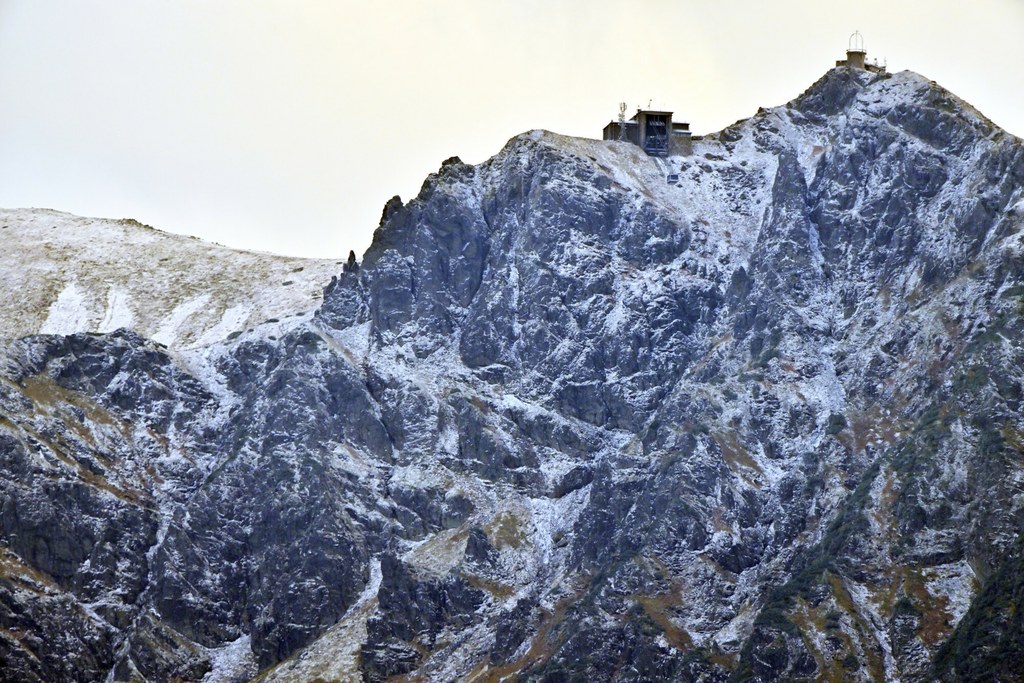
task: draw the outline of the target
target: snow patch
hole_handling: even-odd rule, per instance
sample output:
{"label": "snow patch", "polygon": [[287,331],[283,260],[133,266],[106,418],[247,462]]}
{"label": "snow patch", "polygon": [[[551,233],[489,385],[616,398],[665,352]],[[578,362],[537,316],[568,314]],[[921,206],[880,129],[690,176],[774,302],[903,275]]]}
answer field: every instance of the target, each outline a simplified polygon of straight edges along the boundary
{"label": "snow patch", "polygon": [[90,303],[86,293],[75,281],[71,281],[64,287],[50,307],[46,318],[39,331],[43,334],[72,334],[87,327],[90,319]]}
{"label": "snow patch", "polygon": [[257,666],[251,648],[251,640],[249,635],[244,635],[220,648],[212,649],[207,651],[211,656],[212,669],[201,679],[203,683],[230,683],[251,678],[257,672]]}
{"label": "snow patch", "polygon": [[242,330],[246,322],[254,312],[255,306],[250,303],[241,303],[232,306],[224,311],[218,323],[206,331],[197,342],[196,346],[205,346],[226,338],[231,334]]}
{"label": "snow patch", "polygon": [[970,606],[975,594],[978,581],[972,568],[964,559],[960,561],[928,568],[922,572],[926,578],[926,586],[929,593],[935,598],[943,598],[947,601],[946,610],[950,618],[950,627],[955,628]]}
{"label": "snow patch", "polygon": [[170,346],[176,341],[179,331],[189,318],[206,308],[211,298],[210,294],[202,294],[175,307],[169,317],[162,323],[157,331],[153,336],[154,341]]}
{"label": "snow patch", "polygon": [[102,333],[110,332],[122,328],[132,328],[135,318],[130,303],[130,295],[124,288],[115,285],[108,288],[106,310],[102,320],[99,324],[97,330]]}

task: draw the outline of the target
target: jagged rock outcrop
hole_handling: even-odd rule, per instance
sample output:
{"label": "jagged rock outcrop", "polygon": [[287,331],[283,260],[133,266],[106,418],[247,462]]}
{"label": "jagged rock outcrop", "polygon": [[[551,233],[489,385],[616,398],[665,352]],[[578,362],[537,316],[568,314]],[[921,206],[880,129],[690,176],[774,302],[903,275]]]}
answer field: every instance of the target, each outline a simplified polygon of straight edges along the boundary
{"label": "jagged rock outcrop", "polygon": [[312,320],[270,324],[200,350],[170,352],[131,333],[25,338],[2,348],[0,654],[10,680],[246,680],[382,680],[410,673],[426,680],[1011,680],[1024,674],[1020,614],[1022,543],[1024,299],[1024,144],[916,73],[878,74],[838,68],[793,101],[694,142],[692,156],[653,159],[626,143],[585,141],[535,131],[515,138],[494,158],[474,168],[451,158],[410,203],[391,200],[362,263],[348,260]]}

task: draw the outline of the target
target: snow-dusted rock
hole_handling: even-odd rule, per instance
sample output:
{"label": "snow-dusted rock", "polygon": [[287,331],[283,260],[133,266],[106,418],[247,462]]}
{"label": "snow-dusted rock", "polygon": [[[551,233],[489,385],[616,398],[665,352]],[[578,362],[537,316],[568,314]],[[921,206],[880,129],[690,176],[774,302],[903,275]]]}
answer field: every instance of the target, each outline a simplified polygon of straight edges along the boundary
{"label": "snow-dusted rock", "polygon": [[110,332],[125,327],[174,349],[210,345],[271,319],[282,319],[307,313],[320,306],[323,288],[341,268],[342,260],[294,258],[234,249],[159,231],[132,220],[93,219],[49,210],[31,209],[4,209],[0,211],[0,290],[7,294],[0,302],[0,338],[14,339],[33,334],[73,334],[79,332]]}
{"label": "snow-dusted rock", "polygon": [[[168,352],[133,333],[33,337],[2,347],[0,653],[17,680],[245,678],[258,669],[260,680],[380,680],[407,673],[421,680],[948,680],[1020,677],[1024,650],[1017,607],[1022,584],[1022,365],[1024,146],[961,101],[915,73],[877,74],[833,69],[799,98],[693,142],[693,155],[655,159],[626,143],[582,140],[536,131],[516,137],[493,159],[474,167],[449,159],[411,202],[391,201],[362,263],[346,262],[314,315],[262,325],[224,342]],[[78,315],[77,288],[49,309],[60,320]]]}

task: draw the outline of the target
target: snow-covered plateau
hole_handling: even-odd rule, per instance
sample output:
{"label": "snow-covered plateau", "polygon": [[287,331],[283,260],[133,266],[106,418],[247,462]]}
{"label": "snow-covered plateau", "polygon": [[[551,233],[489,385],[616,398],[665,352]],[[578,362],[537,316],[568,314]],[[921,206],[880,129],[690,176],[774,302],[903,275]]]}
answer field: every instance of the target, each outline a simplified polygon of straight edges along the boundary
{"label": "snow-covered plateau", "polygon": [[693,141],[692,153],[652,159],[633,146],[529,131],[479,166],[448,159],[408,204],[392,199],[362,261],[314,262],[245,254],[128,225],[36,211],[2,211],[0,221],[20,251],[0,254],[0,278],[30,301],[0,313],[9,340],[0,343],[0,656],[4,680],[25,681],[940,681],[1024,680],[1024,144],[921,75],[835,68],[795,100]]}

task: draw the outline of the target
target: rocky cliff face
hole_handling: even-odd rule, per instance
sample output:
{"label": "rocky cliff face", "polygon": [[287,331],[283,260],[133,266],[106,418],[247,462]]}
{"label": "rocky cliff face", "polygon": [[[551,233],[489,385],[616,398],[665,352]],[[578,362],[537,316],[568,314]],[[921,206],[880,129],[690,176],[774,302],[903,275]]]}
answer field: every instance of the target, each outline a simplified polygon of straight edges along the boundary
{"label": "rocky cliff face", "polygon": [[1024,623],[1021,619],[1024,477],[1024,278],[1024,146],[953,96],[912,72],[884,76],[835,68],[798,99],[695,142],[693,156],[652,159],[630,145],[525,133],[480,167],[447,161],[410,204],[389,203],[371,249],[330,285],[313,320],[262,325],[226,343],[172,353],[131,333],[29,337],[3,346],[0,391],[0,532],[0,657],[9,680],[382,680],[405,675],[418,680],[1012,680],[1024,674]]}

